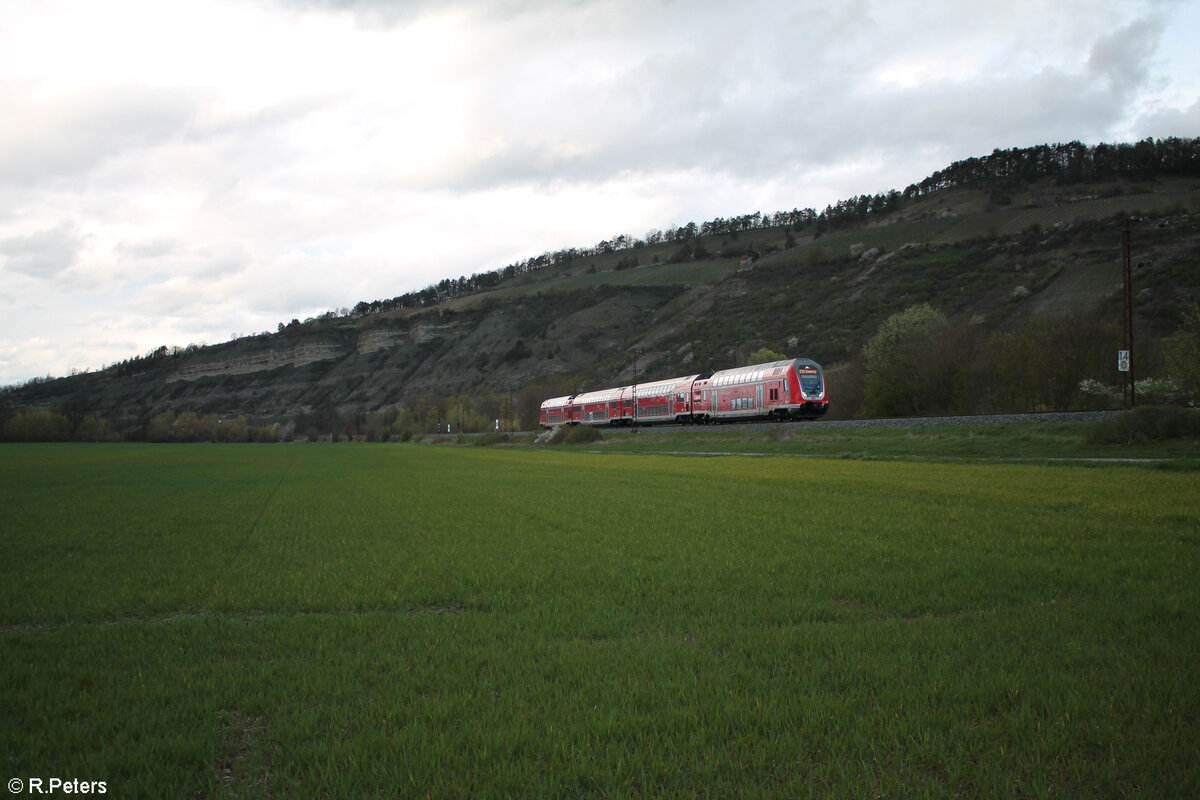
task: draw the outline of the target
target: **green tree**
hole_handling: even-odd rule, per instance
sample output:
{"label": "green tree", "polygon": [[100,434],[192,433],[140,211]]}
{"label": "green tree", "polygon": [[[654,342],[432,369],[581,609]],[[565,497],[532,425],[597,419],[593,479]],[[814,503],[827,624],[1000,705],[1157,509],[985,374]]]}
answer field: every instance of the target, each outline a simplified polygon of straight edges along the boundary
{"label": "green tree", "polygon": [[76,436],[82,441],[90,441],[94,442],[107,441],[112,438],[112,432],[110,424],[106,419],[88,415],[81,420]]}
{"label": "green tree", "polygon": [[1200,403],[1200,304],[1194,304],[1191,312],[1185,316],[1183,323],[1178,331],[1164,343],[1164,358],[1169,376],[1193,405]]}
{"label": "green tree", "polygon": [[147,432],[147,438],[152,441],[163,442],[172,440],[174,431],[175,415],[170,408],[153,417],[149,424]]}
{"label": "green tree", "polygon": [[242,414],[230,420],[217,421],[213,428],[215,441],[232,443],[249,441],[251,437],[251,430],[246,419]]}
{"label": "green tree", "polygon": [[869,416],[901,416],[940,412],[952,404],[953,372],[957,366],[946,351],[949,325],[944,315],[926,302],[894,314],[887,318],[863,348],[866,367],[863,413]]}
{"label": "green tree", "polygon": [[765,347],[749,355],[747,364],[751,365],[767,363],[784,360],[788,360],[788,356]]}
{"label": "green tree", "polygon": [[70,438],[71,427],[70,422],[66,416],[44,408],[34,408],[15,414],[4,423],[4,438],[10,441],[64,441]]}

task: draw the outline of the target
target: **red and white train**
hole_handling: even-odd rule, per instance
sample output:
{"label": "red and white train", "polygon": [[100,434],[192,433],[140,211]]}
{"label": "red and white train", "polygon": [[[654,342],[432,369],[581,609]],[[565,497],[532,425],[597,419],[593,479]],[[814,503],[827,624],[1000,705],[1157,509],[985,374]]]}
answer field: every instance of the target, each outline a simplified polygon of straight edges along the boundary
{"label": "red and white train", "polygon": [[823,371],[817,363],[804,357],[578,394],[548,399],[540,406],[540,426],[551,427],[564,424],[617,425],[668,423],[697,423],[760,419],[817,419],[828,411],[828,402]]}

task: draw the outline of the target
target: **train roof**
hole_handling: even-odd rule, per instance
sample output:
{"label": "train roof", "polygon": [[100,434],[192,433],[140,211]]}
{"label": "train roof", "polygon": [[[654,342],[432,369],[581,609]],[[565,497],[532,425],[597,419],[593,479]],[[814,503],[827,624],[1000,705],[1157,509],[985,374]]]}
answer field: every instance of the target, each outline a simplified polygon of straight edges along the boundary
{"label": "train roof", "polygon": [[604,402],[615,400],[630,396],[631,391],[636,390],[637,397],[644,397],[673,392],[678,384],[689,384],[699,376],[695,375],[688,375],[645,383],[603,389],[579,394],[574,396],[549,400],[542,405],[564,405],[568,403],[578,404]]}
{"label": "train roof", "polygon": [[810,359],[801,357],[759,364],[714,371],[711,375],[714,379],[721,376],[736,375],[752,372],[767,372],[776,369],[784,369],[798,363],[815,366],[815,362]]}
{"label": "train roof", "polygon": [[588,403],[607,402],[614,399],[619,399],[623,390],[621,389],[605,389],[596,391],[584,393],[574,396],[573,402],[578,403]]}
{"label": "train roof", "polygon": [[650,383],[636,384],[636,394],[640,397],[656,395],[673,391],[678,384],[683,383],[690,384],[698,375],[690,375],[661,380],[657,380]]}

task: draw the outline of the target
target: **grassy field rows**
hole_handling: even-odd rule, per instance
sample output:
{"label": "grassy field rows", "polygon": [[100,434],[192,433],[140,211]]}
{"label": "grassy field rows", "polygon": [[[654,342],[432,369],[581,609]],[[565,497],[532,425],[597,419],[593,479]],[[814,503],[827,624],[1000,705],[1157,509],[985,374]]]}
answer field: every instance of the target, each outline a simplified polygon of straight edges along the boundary
{"label": "grassy field rows", "polygon": [[1199,792],[1200,694],[1194,676],[1200,653],[1200,482],[1195,473],[1132,468],[765,458],[726,459],[419,445],[168,446],[7,445],[0,449],[0,685],[0,747],[9,775],[103,780],[118,797],[368,796],[609,797],[638,796],[1194,796]]}
{"label": "grassy field rows", "polygon": [[601,441],[588,446],[592,451],[612,453],[740,453],[821,458],[890,459],[993,462],[1000,461],[1153,461],[1161,468],[1200,471],[1200,442],[1194,436],[1167,440],[1108,443],[1089,443],[1087,433],[1094,425],[1074,423],[1019,423],[1008,425],[848,429],[837,429],[818,422],[797,426],[758,425],[750,432],[728,432],[721,426],[676,429],[670,432],[651,427],[634,434],[626,429],[604,430]]}

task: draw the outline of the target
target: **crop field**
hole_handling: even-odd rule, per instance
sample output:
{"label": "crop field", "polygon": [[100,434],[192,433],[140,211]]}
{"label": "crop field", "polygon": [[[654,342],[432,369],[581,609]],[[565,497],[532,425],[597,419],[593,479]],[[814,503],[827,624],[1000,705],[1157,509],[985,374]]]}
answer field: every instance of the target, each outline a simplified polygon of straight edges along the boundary
{"label": "crop field", "polygon": [[406,445],[4,445],[0,451],[0,749],[8,779],[103,781],[110,797],[1123,797],[1200,796],[1200,479],[1195,472],[1138,468],[766,457],[707,458],[548,449]]}
{"label": "crop field", "polygon": [[604,429],[601,440],[587,446],[591,450],[610,453],[728,454],[773,455],[806,458],[898,459],[973,462],[1000,461],[1100,463],[1143,462],[1148,468],[1200,472],[1200,436],[1192,435],[1153,441],[1094,443],[1088,441],[1089,425],[1072,422],[1017,423],[1000,425],[952,425],[919,427],[847,429],[835,427],[823,421],[793,425],[758,424],[733,432],[721,426],[681,427],[645,427],[635,434],[628,429]]}

